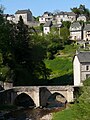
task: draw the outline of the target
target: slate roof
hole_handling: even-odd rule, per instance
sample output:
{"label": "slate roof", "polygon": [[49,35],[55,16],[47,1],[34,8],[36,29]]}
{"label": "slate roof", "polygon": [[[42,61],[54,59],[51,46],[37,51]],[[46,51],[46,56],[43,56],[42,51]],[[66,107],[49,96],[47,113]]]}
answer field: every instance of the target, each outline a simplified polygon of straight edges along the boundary
{"label": "slate roof", "polygon": [[80,27],[81,26],[79,22],[75,22],[71,24],[71,27]]}
{"label": "slate roof", "polygon": [[15,14],[24,14],[30,12],[32,12],[28,9],[26,10],[17,10]]}
{"label": "slate roof", "polygon": [[45,13],[44,11],[44,14],[48,14],[49,16],[54,15],[50,12],[46,11]]}
{"label": "slate roof", "polygon": [[44,25],[44,27],[51,27],[52,25],[52,21],[47,21]]}
{"label": "slate roof", "polygon": [[57,13],[57,15],[66,15],[71,16],[75,16],[77,15],[73,12],[66,12],[60,11],[62,12]]}
{"label": "slate roof", "polygon": [[90,30],[90,24],[86,24],[88,25],[85,25],[84,30],[85,31],[86,31]]}
{"label": "slate roof", "polygon": [[66,13],[70,16],[75,16],[77,15],[73,12],[68,12]]}
{"label": "slate roof", "polygon": [[61,28],[62,26],[62,24],[56,24],[52,25],[52,27]]}
{"label": "slate roof", "polygon": [[75,56],[77,56],[80,62],[90,62],[90,51],[82,51],[84,52],[80,52]]}

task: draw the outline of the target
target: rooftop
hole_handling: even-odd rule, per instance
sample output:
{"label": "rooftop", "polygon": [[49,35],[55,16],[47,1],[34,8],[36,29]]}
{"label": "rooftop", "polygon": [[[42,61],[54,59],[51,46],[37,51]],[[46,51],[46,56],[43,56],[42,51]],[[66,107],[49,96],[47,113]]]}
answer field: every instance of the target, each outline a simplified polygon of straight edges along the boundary
{"label": "rooftop", "polygon": [[90,62],[90,51],[83,51],[81,52],[80,52],[76,55],[78,58],[80,62]]}
{"label": "rooftop", "polygon": [[17,10],[15,14],[24,14],[30,12],[32,12],[28,9],[24,10]]}
{"label": "rooftop", "polygon": [[57,15],[66,15],[71,16],[75,16],[77,15],[73,12],[66,12],[60,11],[62,12],[57,13]]}
{"label": "rooftop", "polygon": [[75,22],[71,24],[71,27],[80,27],[81,26],[79,22]]}
{"label": "rooftop", "polygon": [[44,27],[51,27],[52,25],[52,21],[47,21],[44,25]]}
{"label": "rooftop", "polygon": [[90,30],[90,24],[86,24],[88,25],[85,25],[84,30],[86,31]]}

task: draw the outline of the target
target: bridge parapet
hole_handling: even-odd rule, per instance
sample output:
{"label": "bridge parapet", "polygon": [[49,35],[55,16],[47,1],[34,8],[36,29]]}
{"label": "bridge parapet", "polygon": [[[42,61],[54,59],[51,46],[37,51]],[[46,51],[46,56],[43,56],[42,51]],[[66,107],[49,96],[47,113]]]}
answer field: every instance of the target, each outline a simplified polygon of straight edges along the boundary
{"label": "bridge parapet", "polygon": [[39,102],[39,97],[38,99],[39,93],[40,88],[47,88],[52,94],[56,92],[61,94],[66,98],[68,102],[72,102],[73,100],[73,93],[74,89],[73,86],[21,86],[19,87],[13,87],[13,89],[17,92],[19,93],[17,94],[24,93],[22,92],[29,94],[27,95],[31,95],[33,99],[34,99]]}

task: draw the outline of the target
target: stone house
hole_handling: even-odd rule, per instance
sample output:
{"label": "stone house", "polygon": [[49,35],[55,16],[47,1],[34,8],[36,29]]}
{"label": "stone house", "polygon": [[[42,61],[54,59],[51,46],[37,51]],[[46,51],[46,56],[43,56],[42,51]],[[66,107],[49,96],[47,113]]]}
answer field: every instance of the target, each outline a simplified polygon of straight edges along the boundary
{"label": "stone house", "polygon": [[83,26],[78,22],[73,22],[70,27],[70,39],[73,40],[82,40],[83,36]]}
{"label": "stone house", "polygon": [[43,27],[43,31],[45,35],[46,34],[50,33],[51,28],[52,24],[52,21],[49,21],[45,23]]}
{"label": "stone house", "polygon": [[57,23],[61,22],[62,21],[68,21],[72,22],[76,21],[76,14],[72,12],[62,12],[64,11],[61,12],[56,14],[54,19],[58,22]]}
{"label": "stone house", "polygon": [[82,14],[83,15],[79,15],[77,18],[77,21],[82,21],[86,22],[87,21],[87,17],[86,16]]}
{"label": "stone house", "polygon": [[7,15],[7,18],[5,18],[9,21],[11,21],[16,22],[15,17],[14,15]]}
{"label": "stone house", "polygon": [[22,16],[22,18],[25,24],[26,24],[31,21],[33,21],[32,13],[29,9],[27,10],[20,10],[16,11],[15,16],[15,18],[16,24],[19,20],[20,16]]}
{"label": "stone house", "polygon": [[49,21],[45,23],[43,27],[43,33],[46,34],[50,33],[52,29],[53,30],[54,28],[53,34],[57,32],[58,32],[60,36],[60,29],[62,26],[62,24],[53,24],[53,22],[51,21]]}
{"label": "stone house", "polygon": [[44,14],[43,15],[39,17],[39,19],[40,25],[42,23],[46,23],[48,21],[53,21],[53,14],[50,12],[44,12]]}
{"label": "stone house", "polygon": [[74,86],[81,86],[84,80],[85,80],[90,77],[90,51],[84,51],[76,53],[76,55],[74,57],[73,63],[74,77]]}
{"label": "stone house", "polygon": [[89,24],[85,25],[85,26],[83,30],[83,40],[88,41],[90,41],[90,24]]}

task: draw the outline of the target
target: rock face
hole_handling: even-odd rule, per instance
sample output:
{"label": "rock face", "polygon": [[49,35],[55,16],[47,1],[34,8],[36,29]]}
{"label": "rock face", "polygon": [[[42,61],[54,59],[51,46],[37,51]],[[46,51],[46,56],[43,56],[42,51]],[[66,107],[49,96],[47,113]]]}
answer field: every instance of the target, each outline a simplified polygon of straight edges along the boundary
{"label": "rock face", "polygon": [[52,113],[48,114],[44,116],[41,118],[39,119],[42,120],[52,120]]}
{"label": "rock face", "polygon": [[48,99],[47,102],[47,106],[45,107],[49,108],[60,107],[65,107],[66,106],[66,102],[67,102],[65,97],[58,93],[56,93],[52,94]]}
{"label": "rock face", "polygon": [[57,95],[56,98],[56,100],[61,102],[63,103],[67,102],[66,101],[65,97],[60,96],[62,95]]}

